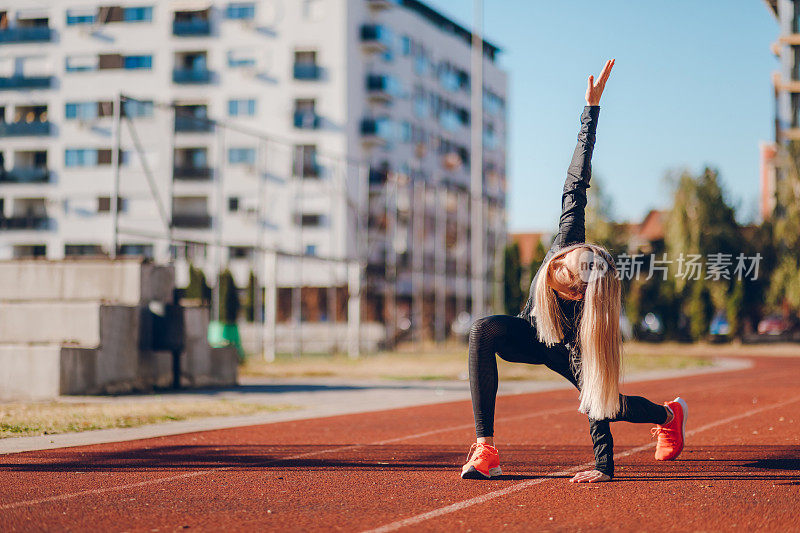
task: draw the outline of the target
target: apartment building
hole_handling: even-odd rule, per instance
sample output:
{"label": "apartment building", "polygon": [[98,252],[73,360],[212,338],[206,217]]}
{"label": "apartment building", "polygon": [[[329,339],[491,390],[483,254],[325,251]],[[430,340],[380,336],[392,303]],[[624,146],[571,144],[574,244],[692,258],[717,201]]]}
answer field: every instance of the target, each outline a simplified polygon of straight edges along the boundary
{"label": "apartment building", "polygon": [[[391,339],[411,330],[418,336],[444,338],[457,315],[470,311],[471,231],[483,231],[487,309],[505,236],[506,149],[506,75],[496,61],[500,49],[484,41],[483,88],[474,88],[470,71],[471,31],[418,0],[262,0],[229,2],[194,0],[120,1],[113,5],[85,0],[0,2],[0,258],[144,255],[159,261],[175,261],[180,284],[186,281],[189,262],[204,269],[211,280],[219,267],[228,266],[241,288],[252,270],[275,279],[279,289],[278,314],[281,319],[328,320],[340,317],[338,295],[350,280],[343,262],[357,257],[363,266],[363,318],[387,324]],[[483,90],[483,227],[470,227],[470,98],[473,90]],[[273,272],[264,272],[261,248],[275,248],[284,254]]]}
{"label": "apartment building", "polygon": [[791,141],[800,140],[800,0],[765,0],[766,5],[777,19],[779,26],[778,39],[773,43],[771,48],[779,62],[779,68],[773,75],[774,98],[775,102],[774,141],[761,143],[759,150],[760,156],[760,212],[762,219],[768,219],[772,217],[776,208],[776,184],[782,176],[780,147]]}

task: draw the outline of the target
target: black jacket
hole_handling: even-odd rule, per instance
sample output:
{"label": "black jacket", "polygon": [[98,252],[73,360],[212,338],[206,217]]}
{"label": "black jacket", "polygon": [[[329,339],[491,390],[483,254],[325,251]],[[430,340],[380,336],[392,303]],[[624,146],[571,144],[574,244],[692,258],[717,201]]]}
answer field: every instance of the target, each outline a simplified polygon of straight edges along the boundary
{"label": "black jacket", "polygon": [[[591,160],[596,139],[596,131],[600,108],[596,106],[585,106],[581,118],[581,125],[577,140],[577,145],[573,154],[562,193],[562,207],[558,230],[555,236],[551,247],[544,258],[543,265],[559,250],[572,244],[585,242],[585,209],[587,202],[587,190],[590,186],[591,172]],[[612,477],[614,473],[613,450],[613,439],[611,434],[609,420],[590,420],[590,434],[593,441],[596,469]],[[573,353],[582,306],[582,301],[568,300],[558,297],[558,304],[568,321],[562,343]],[[535,285],[542,270],[541,267],[532,280],[527,301],[519,317],[527,320],[535,327],[535,320],[531,315],[534,305]],[[577,386],[578,381],[576,376],[574,382]]]}
{"label": "black jacket", "polygon": [[[568,171],[562,194],[562,207],[558,230],[543,262],[543,266],[558,250],[572,244],[585,242],[585,209],[587,202],[586,190],[590,187],[591,171],[591,160],[596,138],[596,130],[600,106],[586,106],[581,116],[581,126],[578,136],[578,141]],[[536,282],[541,272],[541,267],[532,280],[527,301],[519,317],[524,318],[534,325],[535,321],[531,315],[533,308]],[[566,317],[579,317],[581,301],[567,300],[558,298],[559,306]],[[570,345],[574,342],[577,327],[568,327],[565,333],[564,343]],[[570,326],[578,326],[574,322],[570,321]]]}

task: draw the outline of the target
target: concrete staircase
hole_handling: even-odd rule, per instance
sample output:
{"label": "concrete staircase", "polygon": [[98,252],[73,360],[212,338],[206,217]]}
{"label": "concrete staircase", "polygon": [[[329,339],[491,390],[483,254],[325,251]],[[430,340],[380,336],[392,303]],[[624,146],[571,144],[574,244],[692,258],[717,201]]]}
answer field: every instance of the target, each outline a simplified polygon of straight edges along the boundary
{"label": "concrete staircase", "polygon": [[[161,266],[139,260],[75,260],[59,261],[27,260],[0,261],[0,400],[36,400],[53,398],[63,394],[90,394],[141,391],[170,386],[173,382],[173,352],[155,347],[153,314],[172,304],[175,272],[171,266]],[[208,308],[180,308],[183,327],[178,330],[183,348],[179,356],[181,385],[188,387],[232,385],[236,383],[237,357],[232,348],[212,348],[207,344]]]}

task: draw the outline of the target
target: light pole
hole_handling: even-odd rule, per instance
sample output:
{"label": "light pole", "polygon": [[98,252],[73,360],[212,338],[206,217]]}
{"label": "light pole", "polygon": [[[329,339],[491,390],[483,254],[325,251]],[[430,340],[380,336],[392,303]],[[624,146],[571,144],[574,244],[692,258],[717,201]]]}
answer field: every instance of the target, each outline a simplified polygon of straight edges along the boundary
{"label": "light pole", "polygon": [[471,203],[470,215],[471,237],[471,282],[472,304],[471,313],[473,321],[483,315],[485,300],[485,273],[483,251],[484,247],[483,178],[483,145],[482,141],[483,117],[483,49],[482,28],[483,0],[474,0],[474,16],[472,37],[471,64],[471,144],[470,161],[471,183],[470,191]]}

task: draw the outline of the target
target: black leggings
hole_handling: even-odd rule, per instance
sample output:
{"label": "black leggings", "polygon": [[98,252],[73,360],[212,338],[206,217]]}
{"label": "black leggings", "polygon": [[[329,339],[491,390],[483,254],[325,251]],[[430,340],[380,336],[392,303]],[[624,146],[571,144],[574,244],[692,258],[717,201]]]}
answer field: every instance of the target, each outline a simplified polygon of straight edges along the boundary
{"label": "black leggings", "polygon": [[[470,385],[477,437],[492,437],[494,433],[494,420],[496,396],[498,387],[498,374],[495,353],[506,361],[531,364],[543,364],[563,377],[579,389],[579,383],[571,369],[569,351],[562,343],[549,347],[538,340],[534,326],[523,318],[504,315],[495,315],[478,319],[471,327],[469,338],[469,363]],[[613,477],[613,441],[610,430],[609,422],[618,421],[641,423],[664,424],[668,416],[665,407],[654,403],[642,397],[621,395],[621,411],[612,419],[596,420],[590,419],[590,432],[593,442],[597,469]]]}

